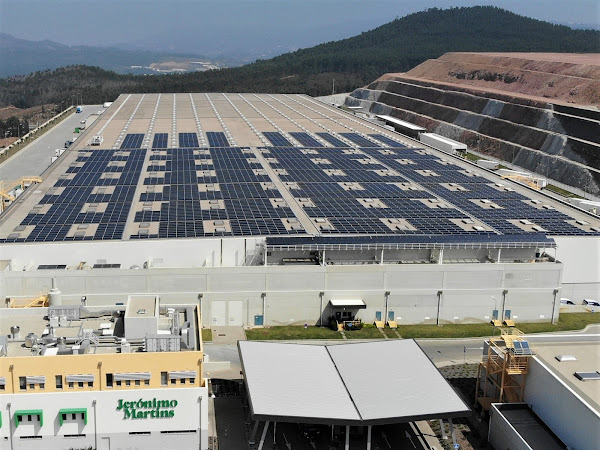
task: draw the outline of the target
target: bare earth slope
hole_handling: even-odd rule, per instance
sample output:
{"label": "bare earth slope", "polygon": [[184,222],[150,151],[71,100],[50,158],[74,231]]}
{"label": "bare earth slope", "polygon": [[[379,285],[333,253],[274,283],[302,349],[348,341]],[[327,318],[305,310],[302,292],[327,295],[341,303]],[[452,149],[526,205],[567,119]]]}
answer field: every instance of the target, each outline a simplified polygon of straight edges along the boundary
{"label": "bare earth slope", "polygon": [[438,59],[426,61],[405,74],[387,74],[387,78],[400,77],[415,78],[490,90],[561,101],[575,104],[600,106],[600,54],[514,53],[447,53]]}
{"label": "bare earth slope", "polygon": [[374,114],[387,114],[423,127],[429,131],[466,143],[471,149],[512,163],[557,181],[577,187],[593,195],[600,196],[600,54],[480,53],[448,53],[435,60],[428,60],[406,73],[388,73],[364,88],[356,89],[346,100],[346,106],[360,106]]}

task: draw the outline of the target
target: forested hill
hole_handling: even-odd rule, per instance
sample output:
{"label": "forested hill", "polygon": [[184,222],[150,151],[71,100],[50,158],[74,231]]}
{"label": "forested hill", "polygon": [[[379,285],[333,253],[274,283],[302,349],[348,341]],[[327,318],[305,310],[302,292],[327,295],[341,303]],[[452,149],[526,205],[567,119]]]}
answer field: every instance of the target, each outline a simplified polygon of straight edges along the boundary
{"label": "forested hill", "polygon": [[385,73],[406,71],[428,59],[436,58],[447,52],[480,51],[507,52],[600,52],[600,31],[578,30],[525,17],[492,6],[443,9],[431,9],[396,19],[380,27],[348,39],[327,43],[235,68],[177,75],[143,76],[121,75],[88,66],[72,66],[51,71],[37,72],[31,75],[0,80],[0,106],[11,104],[20,107],[59,102],[82,92],[84,102],[90,104],[114,99],[123,92],[292,92],[322,95],[331,93],[332,79],[335,79],[336,92],[350,91]]}

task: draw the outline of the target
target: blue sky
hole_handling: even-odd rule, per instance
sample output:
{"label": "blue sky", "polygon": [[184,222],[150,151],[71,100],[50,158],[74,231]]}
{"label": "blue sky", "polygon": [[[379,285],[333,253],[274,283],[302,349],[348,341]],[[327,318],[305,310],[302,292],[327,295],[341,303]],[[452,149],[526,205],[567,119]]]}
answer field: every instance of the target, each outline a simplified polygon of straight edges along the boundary
{"label": "blue sky", "polygon": [[600,2],[596,0],[499,0],[493,1],[451,0],[217,0],[102,0],[0,0],[0,31],[25,39],[38,40],[48,39],[71,45],[115,46],[212,55],[221,53],[251,54],[258,57],[263,51],[267,55],[352,36],[373,28],[401,16],[431,7],[469,6],[481,4],[492,4],[523,15],[554,22],[580,24],[599,24]]}

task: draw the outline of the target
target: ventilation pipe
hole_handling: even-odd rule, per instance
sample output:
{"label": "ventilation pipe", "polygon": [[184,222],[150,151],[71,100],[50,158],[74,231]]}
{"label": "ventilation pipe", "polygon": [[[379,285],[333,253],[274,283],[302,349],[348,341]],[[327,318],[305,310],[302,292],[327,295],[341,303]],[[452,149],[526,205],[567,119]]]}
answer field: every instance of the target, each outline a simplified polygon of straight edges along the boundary
{"label": "ventilation pipe", "polygon": [[55,306],[62,305],[62,293],[57,287],[56,277],[52,277],[52,287],[49,292],[48,295],[48,300],[49,306]]}

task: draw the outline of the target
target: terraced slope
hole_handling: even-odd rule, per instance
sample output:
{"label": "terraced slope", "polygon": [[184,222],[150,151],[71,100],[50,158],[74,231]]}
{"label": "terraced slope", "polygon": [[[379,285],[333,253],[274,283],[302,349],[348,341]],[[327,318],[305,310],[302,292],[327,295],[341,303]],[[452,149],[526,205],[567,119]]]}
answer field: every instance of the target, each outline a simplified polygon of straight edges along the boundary
{"label": "terraced slope", "polygon": [[345,103],[350,106],[361,105],[373,113],[390,115],[415,123],[441,135],[464,142],[471,148],[597,195],[600,194],[600,112],[595,104],[600,100],[600,65],[586,64],[594,59],[586,55],[576,63],[578,55],[554,56],[554,60],[525,59],[523,54],[473,54],[449,53],[436,60],[427,61],[406,74],[387,74],[364,88],[355,90]]}

